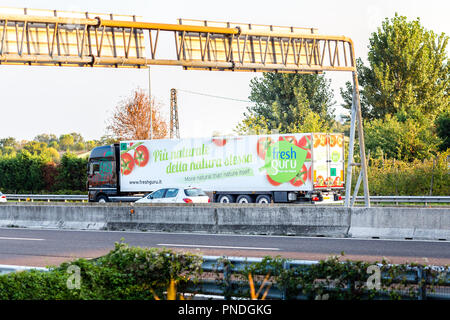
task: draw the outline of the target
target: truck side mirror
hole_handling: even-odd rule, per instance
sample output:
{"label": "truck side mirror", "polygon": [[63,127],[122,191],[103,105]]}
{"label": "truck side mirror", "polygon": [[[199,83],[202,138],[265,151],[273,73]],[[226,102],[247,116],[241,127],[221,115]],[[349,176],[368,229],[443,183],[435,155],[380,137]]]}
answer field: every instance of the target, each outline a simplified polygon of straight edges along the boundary
{"label": "truck side mirror", "polygon": [[93,175],[94,173],[93,163],[90,163],[89,166],[89,175]]}

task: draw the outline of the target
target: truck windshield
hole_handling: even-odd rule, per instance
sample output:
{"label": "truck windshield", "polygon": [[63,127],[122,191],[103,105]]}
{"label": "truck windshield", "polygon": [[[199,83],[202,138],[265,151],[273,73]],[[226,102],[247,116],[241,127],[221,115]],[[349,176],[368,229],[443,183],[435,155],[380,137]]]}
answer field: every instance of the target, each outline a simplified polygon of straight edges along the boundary
{"label": "truck windshield", "polygon": [[187,196],[191,197],[202,196],[206,196],[205,192],[203,190],[196,188],[193,188],[189,189],[185,189],[184,191]]}

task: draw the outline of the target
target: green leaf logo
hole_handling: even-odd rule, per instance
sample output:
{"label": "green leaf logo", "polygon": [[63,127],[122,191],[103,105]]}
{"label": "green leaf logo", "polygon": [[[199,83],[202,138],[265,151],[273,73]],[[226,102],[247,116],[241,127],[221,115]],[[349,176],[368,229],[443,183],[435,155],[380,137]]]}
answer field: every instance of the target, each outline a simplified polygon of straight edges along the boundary
{"label": "green leaf logo", "polygon": [[340,158],[340,153],[337,151],[333,151],[331,156],[331,160],[334,162],[338,162]]}
{"label": "green leaf logo", "polygon": [[287,141],[279,141],[269,147],[266,154],[265,165],[259,170],[265,170],[270,177],[270,178],[279,183],[287,182],[293,179],[300,172],[307,155],[307,151]]}

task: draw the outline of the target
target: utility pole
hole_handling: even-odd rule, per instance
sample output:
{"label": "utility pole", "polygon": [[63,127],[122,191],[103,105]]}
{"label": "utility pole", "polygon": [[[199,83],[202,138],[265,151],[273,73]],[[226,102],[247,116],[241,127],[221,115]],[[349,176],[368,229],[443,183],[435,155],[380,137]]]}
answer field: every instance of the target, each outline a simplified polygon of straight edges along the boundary
{"label": "utility pole", "polygon": [[152,110],[152,103],[151,84],[151,70],[149,65],[148,70],[148,78],[149,96],[149,104],[150,110],[149,133],[149,139],[152,139],[153,135],[153,131],[152,116],[153,111]]}
{"label": "utility pole", "polygon": [[173,88],[172,88],[170,92],[170,139],[175,138],[179,139],[180,138],[179,127],[178,115],[177,96],[177,90]]}

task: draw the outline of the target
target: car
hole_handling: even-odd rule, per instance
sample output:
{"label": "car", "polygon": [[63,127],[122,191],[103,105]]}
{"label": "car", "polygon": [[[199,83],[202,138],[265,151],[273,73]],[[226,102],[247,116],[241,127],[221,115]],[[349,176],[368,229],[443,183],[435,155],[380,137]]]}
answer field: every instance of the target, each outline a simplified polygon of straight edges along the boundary
{"label": "car", "polygon": [[0,202],[7,202],[6,195],[2,194],[2,192],[0,192]]}
{"label": "car", "polygon": [[202,189],[198,188],[190,187],[185,188],[164,188],[156,190],[153,192],[148,194],[142,198],[136,201],[135,203],[209,203],[210,199],[206,193]]}

